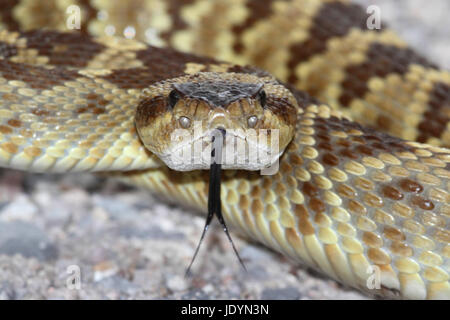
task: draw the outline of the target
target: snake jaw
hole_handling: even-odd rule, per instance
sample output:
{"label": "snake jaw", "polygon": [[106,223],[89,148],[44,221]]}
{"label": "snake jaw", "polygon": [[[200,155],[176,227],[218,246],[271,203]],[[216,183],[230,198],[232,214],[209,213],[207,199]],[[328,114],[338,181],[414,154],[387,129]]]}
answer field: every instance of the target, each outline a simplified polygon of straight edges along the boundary
{"label": "snake jaw", "polygon": [[274,79],[263,79],[248,74],[201,72],[193,76],[177,78],[158,84],[143,93],[135,118],[136,127],[140,137],[146,148],[156,155],[169,167],[177,171],[208,170],[210,165],[211,142],[210,138],[212,131],[220,127],[226,129],[227,134],[223,149],[223,156],[221,161],[222,169],[238,169],[254,171],[261,170],[269,167],[277,161],[292,138],[294,133],[297,110],[297,105],[291,93]]}
{"label": "snake jaw", "polygon": [[[263,133],[259,135],[255,134],[248,134],[243,130],[225,129],[227,133],[223,147],[222,156],[219,160],[223,169],[240,169],[252,171],[262,170],[269,167],[277,161],[285,150],[279,148],[277,135],[273,133],[269,136]],[[156,154],[169,168],[177,171],[208,170],[210,165],[210,155],[213,147],[210,138],[215,129],[210,129],[199,135],[189,136],[185,136],[181,132],[181,141],[175,144],[165,152]]]}

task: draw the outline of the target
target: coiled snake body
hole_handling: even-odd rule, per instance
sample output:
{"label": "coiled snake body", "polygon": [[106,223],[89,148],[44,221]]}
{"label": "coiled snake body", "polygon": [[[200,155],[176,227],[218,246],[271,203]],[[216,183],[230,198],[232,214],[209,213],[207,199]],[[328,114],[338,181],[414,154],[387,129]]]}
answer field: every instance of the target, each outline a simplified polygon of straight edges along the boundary
{"label": "coiled snake body", "polygon": [[[249,63],[271,72],[289,88],[298,106],[294,137],[281,157],[279,170],[274,176],[262,176],[253,171],[225,170],[222,188],[223,214],[230,228],[320,271],[337,280],[371,294],[416,299],[449,299],[450,225],[449,167],[450,157],[450,136],[448,122],[450,115],[450,75],[418,55],[388,29],[367,30],[365,10],[345,1],[243,0],[132,1],[112,4],[108,1],[76,1],[82,12],[80,32],[66,33],[66,1],[4,1],[1,12],[0,51],[0,166],[38,172],[105,172],[204,211],[207,204],[207,176],[201,171],[182,173],[171,170],[145,148],[135,129],[134,117],[143,97],[154,94],[153,84],[199,74],[234,75],[251,81],[271,77],[256,67],[240,66]],[[122,30],[133,24],[136,38],[220,59],[205,58],[166,48],[152,47],[138,41],[104,36],[104,30]],[[374,265],[380,270],[381,289],[368,289],[368,269]],[[290,102],[268,94],[268,102],[275,112]],[[36,30],[45,26],[60,31]]]}

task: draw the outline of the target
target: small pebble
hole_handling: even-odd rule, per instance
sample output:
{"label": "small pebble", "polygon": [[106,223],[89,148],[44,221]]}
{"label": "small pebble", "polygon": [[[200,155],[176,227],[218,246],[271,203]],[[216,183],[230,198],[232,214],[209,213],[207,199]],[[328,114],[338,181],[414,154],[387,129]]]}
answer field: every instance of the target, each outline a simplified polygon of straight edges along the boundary
{"label": "small pebble", "polygon": [[166,281],[166,284],[169,290],[174,291],[183,291],[187,289],[187,285],[186,281],[184,277],[179,275],[172,275],[168,277]]}

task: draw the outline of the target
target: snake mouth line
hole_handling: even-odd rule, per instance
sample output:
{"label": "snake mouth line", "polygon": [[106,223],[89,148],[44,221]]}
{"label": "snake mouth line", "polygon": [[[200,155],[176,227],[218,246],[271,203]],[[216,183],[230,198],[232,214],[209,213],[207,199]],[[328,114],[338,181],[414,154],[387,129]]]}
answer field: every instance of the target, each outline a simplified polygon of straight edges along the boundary
{"label": "snake mouth line", "polygon": [[221,175],[222,169],[221,167],[222,151],[226,134],[226,130],[222,128],[219,128],[212,131],[212,143],[213,147],[211,153],[210,175],[209,180],[208,207],[208,211],[203,231],[193,257],[186,271],[186,276],[189,276],[192,265],[197,255],[202,242],[212,220],[215,214],[222,227],[240,263],[245,270],[247,270],[244,263],[239,254],[232,240],[222,214],[221,195],[220,197],[221,185]]}
{"label": "snake mouth line", "polygon": [[[227,134],[223,138],[223,144],[221,147],[221,155],[215,158],[217,163],[221,163],[221,168],[226,170],[233,169],[255,171],[262,170],[269,168],[277,162],[284,150],[279,150],[279,140],[267,142],[266,137],[262,138],[250,138],[245,134],[240,134],[233,130],[222,130]],[[178,142],[167,150],[157,155],[169,168],[178,171],[205,170],[210,169],[210,154],[214,148],[210,137],[214,135],[214,130],[210,130],[200,136],[189,137],[182,141]]]}

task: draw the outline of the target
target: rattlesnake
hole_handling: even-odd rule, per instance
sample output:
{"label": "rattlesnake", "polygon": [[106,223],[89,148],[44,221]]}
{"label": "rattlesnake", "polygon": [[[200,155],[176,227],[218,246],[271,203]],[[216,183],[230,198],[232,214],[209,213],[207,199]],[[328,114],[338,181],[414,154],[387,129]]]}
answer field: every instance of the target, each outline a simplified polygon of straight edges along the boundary
{"label": "rattlesnake", "polygon": [[[448,132],[449,75],[415,53],[389,30],[366,30],[367,16],[360,7],[338,1],[312,1],[189,1],[185,3],[150,1],[140,9],[153,9],[153,16],[136,29],[136,35],[142,36],[149,27],[160,30],[156,39],[180,50],[188,50],[241,64],[250,63],[272,72],[290,88],[300,108],[295,137],[280,160],[280,171],[273,176],[263,176],[247,171],[226,171],[222,193],[224,215],[231,228],[305,263],[342,282],[373,294],[411,298],[449,298],[448,274],[449,240],[448,150],[430,145],[448,146],[450,140]],[[207,180],[204,172],[180,174],[161,166],[160,161],[146,150],[135,132],[133,118],[143,90],[156,81],[201,72],[231,72],[265,77],[264,71],[165,49],[148,47],[141,42],[108,37],[92,38],[81,33],[70,34],[51,31],[26,31],[18,34],[14,29],[42,28],[42,15],[31,10],[32,2],[24,1],[2,12],[2,21],[9,30],[0,33],[2,82],[0,89],[3,104],[0,115],[0,159],[2,166],[41,172],[109,171],[125,180],[203,210],[206,208]],[[99,2],[79,3],[88,18],[82,20],[81,30],[99,34],[112,22],[119,29],[129,24],[127,20],[113,21],[122,10],[119,5],[113,8]],[[380,267],[382,288],[375,292],[367,288],[367,268],[372,264]],[[104,19],[93,19],[94,11],[104,5],[109,15]],[[66,29],[65,19],[54,18],[52,29]],[[64,16],[65,2],[54,2],[52,9]],[[431,145],[408,142],[381,133],[375,129],[407,139],[425,142]],[[209,11],[223,13],[216,19],[210,18]],[[296,90],[293,86],[308,92],[318,100]],[[350,117],[368,127],[351,122]],[[172,25],[163,19],[172,19]],[[331,23],[330,17],[339,21]]]}

